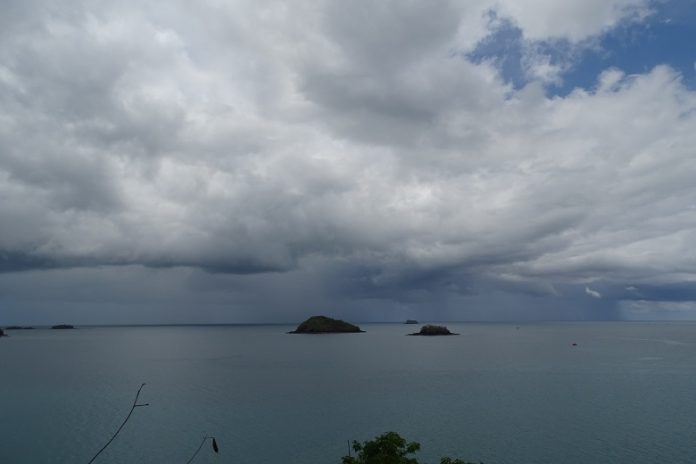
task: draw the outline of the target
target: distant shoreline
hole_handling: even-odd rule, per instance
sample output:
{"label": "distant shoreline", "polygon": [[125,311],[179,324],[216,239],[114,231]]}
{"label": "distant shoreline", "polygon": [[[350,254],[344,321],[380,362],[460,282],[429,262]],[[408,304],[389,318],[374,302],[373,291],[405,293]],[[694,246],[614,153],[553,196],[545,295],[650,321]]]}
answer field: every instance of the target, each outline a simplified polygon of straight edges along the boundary
{"label": "distant shoreline", "polygon": [[[665,324],[696,324],[696,320],[679,321],[671,320],[588,320],[576,321],[554,320],[544,320],[542,321],[419,321],[419,324],[455,324],[478,325],[514,325],[522,327],[530,325],[582,324],[611,324],[615,323],[644,324],[660,323]],[[258,322],[256,323],[192,323],[170,324],[73,324],[75,328],[92,328],[167,327],[250,327],[273,326],[296,326],[299,322]],[[399,321],[357,321],[356,323],[363,325],[404,325],[403,319]],[[27,324],[20,327],[30,327],[37,330],[50,329],[54,324],[39,324],[31,325]],[[19,326],[19,324],[0,324],[0,328],[6,330],[10,327]],[[9,329],[21,331],[30,329],[24,328],[20,329]]]}

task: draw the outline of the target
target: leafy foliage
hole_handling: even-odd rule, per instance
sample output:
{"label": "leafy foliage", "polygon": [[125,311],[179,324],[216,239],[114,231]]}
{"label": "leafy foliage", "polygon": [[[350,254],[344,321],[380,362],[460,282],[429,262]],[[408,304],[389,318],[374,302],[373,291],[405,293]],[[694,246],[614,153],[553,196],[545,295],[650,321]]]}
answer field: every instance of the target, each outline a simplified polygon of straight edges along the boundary
{"label": "leafy foliage", "polygon": [[[360,443],[354,440],[352,447],[357,456],[344,456],[342,459],[342,464],[419,464],[418,460],[414,457],[409,457],[420,450],[420,444],[416,442],[408,442],[396,432],[385,432],[374,439]],[[456,458],[444,457],[440,460],[440,464],[476,464]]]}
{"label": "leafy foliage", "polygon": [[415,442],[408,443],[405,439],[395,432],[386,432],[372,440],[361,443],[354,441],[352,447],[356,453],[356,457],[346,456],[342,458],[342,464],[418,464],[418,461],[414,458],[407,457],[407,455],[413,454],[420,449],[420,444]]}
{"label": "leafy foliage", "polygon": [[476,463],[459,459],[458,458],[454,459],[448,457],[444,457],[442,458],[441,459],[440,464],[476,464]]}

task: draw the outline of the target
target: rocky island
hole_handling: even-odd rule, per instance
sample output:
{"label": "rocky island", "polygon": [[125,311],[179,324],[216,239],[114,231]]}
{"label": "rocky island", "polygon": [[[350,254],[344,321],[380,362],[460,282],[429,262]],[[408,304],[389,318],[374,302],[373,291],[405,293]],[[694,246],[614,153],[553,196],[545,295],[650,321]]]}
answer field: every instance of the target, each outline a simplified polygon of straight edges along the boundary
{"label": "rocky island", "polygon": [[65,324],[61,324],[57,325],[54,325],[50,328],[53,329],[74,329],[74,327],[73,325]]}
{"label": "rocky island", "polygon": [[4,333],[3,329],[0,329],[0,337],[6,336]]}
{"label": "rocky island", "polygon": [[301,323],[295,331],[287,332],[293,334],[315,334],[338,333],[358,333],[365,332],[357,326],[341,320],[334,319],[324,316],[313,316]]}
{"label": "rocky island", "polygon": [[432,336],[453,335],[459,335],[451,332],[444,326],[430,325],[426,325],[420,328],[420,332],[408,334],[415,336]]}
{"label": "rocky island", "polygon": [[417,320],[411,319],[407,319],[405,322],[405,324],[417,324],[418,322]]}

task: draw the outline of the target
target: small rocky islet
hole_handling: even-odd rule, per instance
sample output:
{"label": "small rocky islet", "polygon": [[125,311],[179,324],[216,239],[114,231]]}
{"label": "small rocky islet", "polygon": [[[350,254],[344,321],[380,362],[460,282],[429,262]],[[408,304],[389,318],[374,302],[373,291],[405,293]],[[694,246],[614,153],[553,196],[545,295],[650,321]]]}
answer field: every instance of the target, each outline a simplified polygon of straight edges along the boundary
{"label": "small rocky islet", "polygon": [[448,328],[444,326],[432,325],[426,325],[422,326],[419,332],[407,334],[413,336],[436,336],[459,335],[455,333],[450,332]]}
{"label": "small rocky islet", "polygon": [[68,329],[72,329],[76,328],[72,325],[68,324],[57,324],[59,325],[54,325],[50,328],[52,329],[63,330]]}
{"label": "small rocky islet", "polygon": [[319,334],[342,333],[360,333],[365,332],[356,325],[340,320],[324,316],[313,316],[301,323],[295,330],[287,333],[294,334]]}

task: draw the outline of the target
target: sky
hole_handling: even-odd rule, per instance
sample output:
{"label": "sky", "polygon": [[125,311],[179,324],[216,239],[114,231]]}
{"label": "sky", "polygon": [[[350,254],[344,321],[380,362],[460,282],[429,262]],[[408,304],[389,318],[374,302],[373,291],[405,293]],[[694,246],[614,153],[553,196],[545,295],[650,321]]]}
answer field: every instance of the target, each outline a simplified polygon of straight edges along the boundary
{"label": "sky", "polygon": [[0,17],[0,324],[115,324],[295,322],[317,313],[356,321],[447,320],[696,320],[696,4],[691,0],[352,0],[79,1],[4,0]]}

